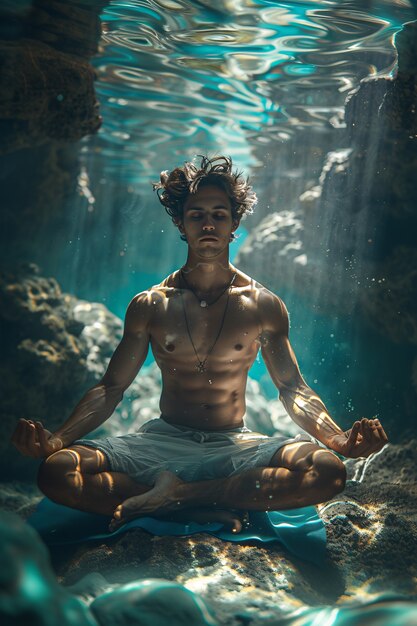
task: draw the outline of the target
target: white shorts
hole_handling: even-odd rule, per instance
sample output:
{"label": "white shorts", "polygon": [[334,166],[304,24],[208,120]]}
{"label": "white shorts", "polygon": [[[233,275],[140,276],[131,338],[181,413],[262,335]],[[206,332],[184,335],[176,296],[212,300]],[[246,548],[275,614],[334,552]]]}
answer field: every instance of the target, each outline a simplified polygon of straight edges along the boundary
{"label": "white shorts", "polygon": [[323,447],[318,441],[308,434],[299,434],[294,437],[278,436],[268,436],[249,430],[246,426],[224,431],[203,431],[185,426],[173,425],[160,418],[155,418],[145,423],[138,432],[116,437],[105,437],[101,439],[78,439],[72,445],[83,445],[97,449],[104,453],[108,460],[111,471],[125,473],[138,482],[153,485],[156,477],[161,471],[168,470],[176,474],[184,481],[191,482],[232,476],[252,468],[269,466],[273,455],[283,446],[295,442],[306,441]]}

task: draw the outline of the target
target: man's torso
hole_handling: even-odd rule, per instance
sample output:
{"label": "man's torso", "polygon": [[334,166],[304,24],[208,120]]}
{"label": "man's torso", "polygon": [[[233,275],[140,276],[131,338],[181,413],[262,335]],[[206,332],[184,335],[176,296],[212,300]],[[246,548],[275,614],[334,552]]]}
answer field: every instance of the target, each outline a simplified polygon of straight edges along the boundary
{"label": "man's torso", "polygon": [[160,407],[164,420],[174,424],[181,424],[205,430],[219,430],[242,426],[245,409],[245,392],[248,372],[258,352],[260,345],[259,294],[264,288],[239,271],[233,285],[218,301],[207,307],[201,307],[198,298],[188,289],[180,289],[177,272],[151,290],[152,311],[149,331],[152,350],[156,361],[162,372],[162,389]]}

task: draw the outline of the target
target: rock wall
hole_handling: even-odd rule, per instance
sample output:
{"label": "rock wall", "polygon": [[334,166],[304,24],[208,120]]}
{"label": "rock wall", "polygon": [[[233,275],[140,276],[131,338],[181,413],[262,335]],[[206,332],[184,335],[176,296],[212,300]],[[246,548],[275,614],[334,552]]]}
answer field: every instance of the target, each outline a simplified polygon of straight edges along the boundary
{"label": "rock wall", "polygon": [[[350,335],[350,341],[357,365],[363,369],[370,384],[379,377],[378,364],[369,363],[371,346],[377,344],[378,362],[392,363],[392,380],[385,380],[385,389],[378,391],[389,408],[381,417],[392,422],[395,436],[399,418],[406,433],[415,432],[415,407],[417,400],[415,381],[417,310],[415,304],[417,300],[416,261],[417,203],[414,192],[417,158],[417,21],[406,24],[396,37],[398,68],[394,78],[367,78],[347,99],[345,109],[346,130],[340,148],[328,153],[318,182],[300,195],[301,204],[265,217],[245,242],[236,261],[241,268],[259,279],[274,291],[300,294],[313,317],[316,313],[333,317],[336,324]],[[398,353],[402,348],[402,354],[398,363]]]}
{"label": "rock wall", "polygon": [[0,103],[0,190],[5,228],[0,235],[1,255],[4,264],[17,259],[28,261],[35,257],[31,253],[34,241],[43,248],[47,240],[37,241],[47,224],[59,231],[66,218],[63,200],[76,190],[79,171],[77,142],[86,135],[96,133],[102,123],[94,87],[95,73],[89,61],[96,52],[101,32],[99,13],[108,2],[100,0],[91,3],[69,2],[62,3],[58,0],[35,0],[30,3],[9,3],[0,9],[2,25],[0,32],[0,88],[2,96]]}

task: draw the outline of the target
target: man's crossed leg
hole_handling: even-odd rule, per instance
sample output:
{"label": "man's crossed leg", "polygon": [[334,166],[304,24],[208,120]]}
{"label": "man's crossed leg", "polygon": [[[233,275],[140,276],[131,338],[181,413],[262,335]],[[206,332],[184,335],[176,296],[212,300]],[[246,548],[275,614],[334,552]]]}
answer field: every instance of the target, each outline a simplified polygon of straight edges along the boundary
{"label": "man's crossed leg", "polygon": [[178,520],[215,521],[222,522],[235,532],[240,532],[242,525],[240,516],[230,511],[262,511],[291,509],[325,502],[345,489],[346,470],[342,461],[331,451],[309,442],[296,442],[281,447],[273,456],[269,466],[250,469],[230,477],[194,482],[184,482],[171,472],[160,472],[153,486],[136,482],[126,474],[110,471],[108,460],[101,451],[86,446],[76,445],[56,452],[43,461],[39,471],[38,482],[40,489],[53,501],[84,511],[111,516],[110,530],[115,530],[129,520],[146,515]]}

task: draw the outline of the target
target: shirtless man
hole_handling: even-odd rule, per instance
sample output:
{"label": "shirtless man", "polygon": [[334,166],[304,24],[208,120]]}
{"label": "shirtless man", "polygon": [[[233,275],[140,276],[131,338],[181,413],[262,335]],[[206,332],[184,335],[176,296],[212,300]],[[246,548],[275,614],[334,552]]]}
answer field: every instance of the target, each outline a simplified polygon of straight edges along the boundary
{"label": "shirtless man", "polygon": [[[229,263],[229,244],[243,214],[251,212],[257,197],[238,171],[233,173],[231,160],[224,157],[210,160],[203,158],[199,169],[190,162],[170,173],[161,172],[161,181],[153,187],[164,192],[159,197],[189,247],[185,265],[158,285],[135,296],[127,308],[123,338],[110,361],[103,379],[86,393],[65,423],[52,434],[39,422],[20,420],[11,441],[23,454],[44,459],[40,467],[38,481],[41,490],[52,500],[81,510],[112,516],[110,531],[132,518],[151,514],[158,516],[182,514],[187,519],[224,521],[237,533],[242,528],[240,516],[229,511],[266,511],[301,507],[327,501],[345,489],[346,468],[335,452],[349,458],[365,457],[382,449],[388,438],[378,419],[356,421],[345,433],[330,417],[322,401],[303,379],[288,337],[289,325],[288,313],[282,300]],[[78,440],[108,419],[145,361],[150,345],[162,374],[161,417],[147,423],[139,432],[122,437],[93,440]],[[295,438],[269,437],[250,432],[244,425],[247,374],[260,349],[287,413],[308,435]]]}

